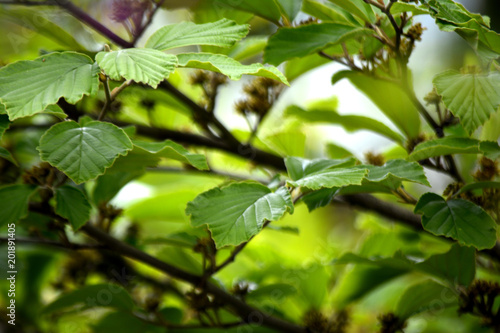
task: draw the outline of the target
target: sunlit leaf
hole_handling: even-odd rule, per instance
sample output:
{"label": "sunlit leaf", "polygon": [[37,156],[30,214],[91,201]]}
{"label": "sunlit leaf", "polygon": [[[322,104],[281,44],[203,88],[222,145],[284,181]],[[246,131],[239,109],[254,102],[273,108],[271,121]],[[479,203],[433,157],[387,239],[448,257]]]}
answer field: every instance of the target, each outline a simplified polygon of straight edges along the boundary
{"label": "sunlit leaf", "polygon": [[399,14],[405,12],[410,12],[414,15],[412,16],[429,14],[429,10],[425,9],[427,8],[423,6],[418,6],[414,4],[401,2],[394,2],[391,7],[390,12],[394,15]]}
{"label": "sunlit leaf", "polygon": [[479,144],[478,140],[466,138],[447,137],[426,141],[416,146],[413,151],[409,156],[409,161],[420,161],[432,157],[456,154],[476,154],[480,153]]}
{"label": "sunlit leaf", "polygon": [[288,81],[280,71],[276,67],[270,66],[264,66],[259,63],[248,65],[244,65],[229,57],[221,54],[201,53],[183,53],[185,54],[178,54],[179,66],[184,67],[208,70],[224,74],[233,80],[239,80],[244,74],[270,78],[281,82],[287,85],[289,85]]}
{"label": "sunlit leaf", "polygon": [[422,166],[415,162],[410,162],[400,159],[394,159],[388,161],[385,165],[381,166],[365,165],[358,166],[362,169],[368,169],[369,173],[367,179],[372,182],[379,182],[386,186],[393,188],[394,187],[399,187],[399,184],[403,181],[408,181],[425,185],[431,187],[426,177]]}
{"label": "sunlit leaf", "polygon": [[41,137],[39,149],[41,159],[48,162],[57,168],[62,171],[78,184],[95,178],[105,172],[105,169],[111,166],[118,156],[122,155],[126,155],[128,151],[132,149],[132,143],[126,134],[119,128],[109,123],[94,121],[90,122],[83,126],[73,121],[59,123],[53,126]]}
{"label": "sunlit leaf", "polygon": [[295,181],[288,181],[288,184],[295,187],[303,187],[312,190],[318,190],[324,188],[329,188],[340,187],[350,185],[361,185],[363,180],[368,173],[368,169],[352,168],[337,168],[333,169],[328,169],[313,173],[306,176]]}
{"label": "sunlit leaf", "polygon": [[239,25],[228,19],[224,18],[216,22],[201,24],[197,24],[190,22],[183,22],[165,26],[156,31],[146,42],[146,47],[163,51],[168,49],[185,46],[194,45],[209,45],[221,47],[229,47],[233,45],[248,34],[249,30],[249,25]]}
{"label": "sunlit leaf", "polygon": [[303,2],[302,11],[319,19],[325,22],[331,21],[336,23],[360,25],[352,16],[351,14],[340,7],[337,6],[328,2],[323,3],[312,0],[304,0]]}
{"label": "sunlit leaf", "polygon": [[455,239],[462,245],[467,246],[473,246],[479,250],[491,248],[496,244],[496,224],[492,218],[480,207],[469,201],[461,199],[453,199],[447,201],[437,194],[431,193],[425,193],[419,200],[415,208],[415,213],[422,214],[422,224],[424,229],[436,235],[441,235]]}
{"label": "sunlit leaf", "polygon": [[177,58],[173,55],[164,53],[158,50],[142,48],[132,48],[109,52],[99,52],[96,56],[96,62],[111,79],[119,81],[123,78],[137,82],[142,82],[156,88],[160,82],[167,78],[174,71],[177,64]]}
{"label": "sunlit leaf", "polygon": [[275,221],[279,219],[288,211],[293,212],[293,204],[288,190],[283,187],[273,193],[270,189],[257,183],[242,182],[244,183],[235,183],[223,188],[216,188],[203,193],[196,197],[186,208],[186,214],[191,216],[191,224],[196,227],[207,224],[218,248],[228,245],[237,245],[248,240],[260,231],[265,221]]}
{"label": "sunlit leaf", "polygon": [[292,22],[300,11],[302,6],[302,0],[274,0],[274,1],[280,10],[282,14],[288,21]]}
{"label": "sunlit leaf", "polygon": [[85,95],[94,95],[98,89],[98,77],[99,69],[87,55],[71,52],[63,52],[61,53],[52,53],[33,60],[24,60],[10,64],[0,69],[0,102],[4,104],[10,120],[33,115],[43,111],[49,105],[57,103],[60,97],[64,97],[68,103],[75,104]]}
{"label": "sunlit leaf", "polygon": [[500,182],[490,181],[482,181],[480,182],[476,182],[467,184],[460,188],[460,190],[455,193],[454,196],[457,196],[462,193],[479,189],[484,189],[491,188],[500,189]]}
{"label": "sunlit leaf", "polygon": [[445,105],[455,116],[459,117],[466,131],[471,133],[480,126],[490,119],[491,115],[495,113],[500,105],[500,73],[496,72],[488,75],[480,74],[462,74],[457,71],[447,71],[436,76],[433,81],[437,91],[442,97]]}
{"label": "sunlit leaf", "polygon": [[364,22],[374,22],[375,14],[371,6],[362,0],[328,0],[331,2],[346,10],[347,12],[351,13],[359,18]]}
{"label": "sunlit leaf", "polygon": [[209,170],[205,155],[193,153],[190,152],[182,146],[170,140],[164,140],[166,141],[158,142],[134,141],[134,153],[140,155],[151,155],[154,157],[171,159],[179,161],[183,163],[188,164],[200,170]]}
{"label": "sunlit leaf", "polygon": [[298,180],[306,176],[322,170],[337,168],[342,167],[349,167],[354,166],[356,162],[356,158],[334,159],[318,159],[310,160],[297,157],[286,157],[285,160],[285,164],[290,178],[294,181]]}
{"label": "sunlit leaf", "polygon": [[372,34],[374,32],[368,29],[335,23],[321,23],[319,24],[312,24],[291,28],[281,28],[275,34],[271,36],[264,52],[264,62],[269,63],[274,65],[278,65],[287,60],[308,55],[320,51],[328,46],[334,45],[359,36]]}
{"label": "sunlit leaf", "polygon": [[61,186],[56,189],[55,194],[56,205],[55,210],[56,214],[68,219],[75,231],[85,224],[90,219],[91,206],[83,192],[75,187],[69,186]]}

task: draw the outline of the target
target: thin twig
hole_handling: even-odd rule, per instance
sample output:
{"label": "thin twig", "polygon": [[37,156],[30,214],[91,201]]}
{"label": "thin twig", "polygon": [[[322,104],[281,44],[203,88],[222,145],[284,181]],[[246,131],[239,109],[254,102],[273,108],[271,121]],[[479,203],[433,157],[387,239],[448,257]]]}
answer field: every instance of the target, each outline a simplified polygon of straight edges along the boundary
{"label": "thin twig", "polygon": [[161,7],[165,1],[166,0],[161,0],[157,3],[155,3],[155,7],[154,8],[149,15],[146,21],[137,32],[132,41],[131,44],[135,46],[135,45],[152,22],[153,18],[156,13]]}
{"label": "thin twig", "polygon": [[123,48],[131,48],[135,45],[123,39],[110,30],[105,26],[96,20],[88,14],[68,0],[54,0],[55,3],[62,8],[72,15],[80,21],[86,24],[99,33]]}

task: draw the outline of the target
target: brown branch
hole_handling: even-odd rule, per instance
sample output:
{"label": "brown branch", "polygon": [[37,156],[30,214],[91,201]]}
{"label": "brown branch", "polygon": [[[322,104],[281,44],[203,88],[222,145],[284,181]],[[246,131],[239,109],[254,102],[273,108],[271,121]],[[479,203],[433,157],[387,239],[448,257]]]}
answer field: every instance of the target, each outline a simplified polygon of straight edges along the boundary
{"label": "brown branch", "polygon": [[[283,332],[298,333],[311,333],[305,328],[297,325],[269,315],[249,305],[238,298],[210,282],[203,283],[202,277],[192,274],[160,260],[119,240],[87,223],[80,230],[100,243],[105,245],[108,249],[112,250],[121,255],[148,265],[161,271],[174,278],[187,282],[196,287],[203,286],[206,291],[231,308],[244,322],[251,323],[258,323],[263,325]],[[59,221],[67,222],[65,219],[55,214],[50,206],[43,205],[38,203],[29,203],[30,210],[46,215]]]}
{"label": "brown branch", "polygon": [[[125,243],[120,241],[109,235],[87,224],[80,229],[91,237],[106,245],[120,254],[155,268],[173,277],[189,283],[195,286],[199,286],[202,281],[201,277],[187,272],[160,260]],[[285,321],[281,319],[270,316],[251,306],[212,283],[208,281],[205,286],[205,290],[227,305],[231,307],[244,322],[251,323],[259,322],[263,325],[280,331],[294,333],[305,333],[309,331],[305,328]]]}

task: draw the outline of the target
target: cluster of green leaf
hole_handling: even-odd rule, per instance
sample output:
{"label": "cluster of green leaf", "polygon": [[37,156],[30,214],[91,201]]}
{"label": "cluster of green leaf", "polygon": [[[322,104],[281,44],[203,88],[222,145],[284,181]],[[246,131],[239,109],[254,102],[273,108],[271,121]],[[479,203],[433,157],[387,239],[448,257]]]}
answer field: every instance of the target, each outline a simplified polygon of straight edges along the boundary
{"label": "cluster of green leaf", "polygon": [[[71,2],[56,2],[42,11],[1,7],[2,29],[18,25],[37,34],[23,44],[23,51],[0,57],[0,228],[16,222],[19,249],[18,322],[22,330],[68,332],[156,332],[167,331],[212,332],[250,330],[254,332],[345,332],[347,323],[358,330],[397,332],[421,319],[429,323],[426,331],[467,332],[499,328],[497,301],[497,264],[500,258],[496,227],[500,220],[500,125],[500,34],[490,29],[488,17],[469,12],[463,5],[451,0],[406,1],[378,0],[196,0],[181,5],[192,20],[163,25],[136,47],[138,39],[158,14],[164,1],[134,0],[113,3],[132,42],[121,38]],[[409,60],[424,30],[414,18],[419,15],[430,15],[441,30],[458,34],[469,44],[474,55],[465,67],[435,74],[432,90],[421,102],[414,90]],[[332,76],[332,85],[345,78],[388,118],[385,123],[368,116],[340,114],[337,97],[297,105],[289,102],[281,115],[276,107],[299,76],[332,61],[346,67]],[[379,153],[368,152],[364,158],[317,135],[317,124],[340,127],[350,132],[369,131],[391,140],[393,147]],[[226,78],[246,81],[233,111],[220,109]],[[76,251],[74,255],[22,247],[24,242]],[[147,190],[149,195],[124,203],[119,194],[135,197],[134,185]],[[435,170],[448,176],[445,191],[438,190],[442,185],[425,170]],[[248,122],[248,131],[233,126],[229,113]],[[17,48],[23,36],[14,34],[10,41]],[[76,17],[56,13],[54,6]],[[0,317],[0,330],[10,328]],[[356,213],[345,205],[370,212]]]}

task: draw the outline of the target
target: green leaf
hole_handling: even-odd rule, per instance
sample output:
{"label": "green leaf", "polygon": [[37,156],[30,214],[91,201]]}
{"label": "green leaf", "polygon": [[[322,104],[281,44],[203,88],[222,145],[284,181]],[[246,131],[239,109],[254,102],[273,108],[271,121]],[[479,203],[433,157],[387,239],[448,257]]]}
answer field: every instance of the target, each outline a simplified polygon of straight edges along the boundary
{"label": "green leaf", "polygon": [[470,13],[463,5],[451,0],[430,0],[427,5],[430,10],[429,12],[436,21],[439,28],[444,31],[454,31],[460,36],[465,39],[478,54],[482,60],[489,61],[498,57],[500,53],[500,34],[489,29],[489,18],[476,14]]}
{"label": "green leaf", "polygon": [[361,169],[368,169],[369,173],[366,179],[372,182],[379,182],[392,189],[399,187],[402,181],[408,181],[428,186],[431,186],[426,177],[422,166],[415,162],[410,162],[400,159],[394,159],[388,161],[384,166],[362,165],[357,167]]}
{"label": "green leaf", "polygon": [[330,204],[332,200],[337,193],[340,188],[328,188],[322,189],[308,193],[303,196],[301,200],[307,205],[309,213],[318,208],[324,207]]}
{"label": "green leaf", "polygon": [[414,15],[412,16],[420,15],[424,15],[429,14],[429,10],[425,8],[427,7],[422,6],[418,6],[414,4],[408,3],[398,2],[394,2],[391,7],[390,11],[392,15],[400,14],[404,12],[410,12]]}
{"label": "green leaf", "polygon": [[356,27],[348,25],[335,23],[321,23],[319,24],[312,24],[291,28],[280,28],[275,34],[270,37],[264,52],[264,62],[274,65],[278,65],[285,61],[293,58],[302,57],[320,51],[328,46],[334,45],[359,36],[369,35],[374,32],[365,28]]}
{"label": "green leaf", "polygon": [[[5,132],[10,126],[10,124],[11,124],[7,115],[5,114],[0,114],[0,140],[1,140]],[[2,105],[1,103],[0,106]]]}
{"label": "green leaf", "polygon": [[109,307],[127,311],[133,310],[134,304],[133,300],[125,289],[115,284],[106,284],[86,285],[79,289],[64,294],[41,310],[42,314],[46,314],[65,310],[69,308],[73,309],[78,306],[81,310],[96,307]]}
{"label": "green leaf", "polygon": [[149,85],[155,89],[160,82],[167,78],[174,71],[177,64],[177,60],[176,56],[152,49],[131,48],[110,52],[99,52],[96,56],[96,62],[111,79],[119,81],[123,78],[137,82],[141,82]]}
{"label": "green leaf", "polygon": [[274,0],[274,1],[280,10],[280,11],[285,18],[290,22],[292,22],[300,11],[302,6],[302,0]]}
{"label": "green leaf", "polygon": [[283,187],[273,193],[269,188],[257,183],[244,182],[232,184],[226,187],[212,189],[197,196],[193,201],[188,203],[186,214],[191,216],[191,224],[196,227],[206,224],[210,230],[213,238],[218,248],[228,245],[237,245],[248,240],[260,231],[265,221],[275,221],[281,218],[288,211],[293,214],[293,204],[288,190]]}
{"label": "green leaf", "polygon": [[407,269],[387,267],[382,267],[363,265],[356,265],[350,270],[337,282],[333,295],[333,300],[338,307],[342,308],[363,297],[383,284],[394,278],[406,273]]}
{"label": "green leaf", "polygon": [[107,173],[97,178],[95,186],[93,190],[92,201],[97,207],[101,203],[106,203],[110,201],[124,186],[134,179],[142,175],[142,170],[133,169],[128,172],[121,172]]}
{"label": "green leaf", "polygon": [[255,290],[247,294],[247,297],[252,300],[256,299],[269,298],[275,297],[278,294],[280,298],[284,298],[292,295],[297,292],[296,288],[291,285],[282,283],[277,283],[261,286]]}
{"label": "green leaf", "polygon": [[29,185],[11,185],[0,187],[0,226],[17,222],[28,214],[28,205],[30,197],[35,193],[36,187]]}
{"label": "green leaf", "polygon": [[336,5],[327,2],[323,3],[312,0],[304,0],[303,2],[302,11],[307,14],[311,15],[325,22],[331,21],[336,23],[349,24],[354,24],[358,23],[349,13]]}
{"label": "green leaf", "polygon": [[456,154],[476,154],[480,153],[478,140],[466,138],[446,137],[433,140],[426,141],[416,146],[413,151],[408,157],[409,161],[420,161],[432,157]]}
{"label": "green leaf", "polygon": [[463,247],[455,243],[447,253],[434,255],[422,262],[415,265],[416,269],[438,277],[448,281],[453,285],[457,284],[466,287],[470,285],[474,279],[476,270],[476,260],[475,249],[471,247]]}
{"label": "green leaf", "polygon": [[58,215],[68,219],[75,231],[85,224],[90,218],[91,207],[84,193],[80,190],[71,186],[61,186],[56,189],[55,197],[56,203],[55,211]]}
{"label": "green leaf", "polygon": [[481,152],[486,157],[492,160],[496,160],[496,159],[500,158],[500,145],[495,141],[482,141],[480,142],[479,143],[479,148]]}
{"label": "green leaf", "polygon": [[402,145],[403,141],[403,137],[382,123],[371,118],[355,115],[341,115],[336,112],[328,110],[322,110],[318,109],[306,110],[294,105],[291,105],[285,111],[285,115],[294,116],[306,121],[313,122],[328,123],[341,125],[345,129],[350,132],[361,130],[369,130],[386,137]]}
{"label": "green leaf", "polygon": [[361,185],[363,180],[368,173],[368,169],[352,168],[336,168],[334,169],[328,169],[313,173],[295,181],[287,181],[288,184],[294,187],[303,187],[312,190],[318,190],[324,188],[328,188],[341,187],[349,185]]}
{"label": "green leaf", "polygon": [[21,61],[10,64],[0,69],[0,102],[4,104],[10,120],[33,115],[43,111],[49,105],[56,103],[63,96],[69,104],[75,104],[85,95],[94,95],[98,89],[98,77],[99,69],[87,55],[70,52],[63,52],[61,53],[53,53],[43,56],[31,61]]}
{"label": "green leaf", "polygon": [[9,161],[15,165],[18,166],[18,162],[17,162],[9,151],[3,147],[0,147],[0,158],[2,158]]}
{"label": "green leaf", "polygon": [[335,74],[331,81],[334,83],[344,78],[349,79],[351,83],[366,95],[408,138],[416,138],[420,131],[420,119],[418,111],[411,100],[401,87],[394,83],[381,80],[359,73],[350,71],[342,71]]}
{"label": "green leaf", "polygon": [[208,45],[222,47],[230,47],[247,35],[249,31],[249,25],[239,25],[235,22],[225,18],[218,21],[202,24],[196,24],[192,22],[183,22],[165,26],[156,31],[147,41],[145,47],[163,51],[173,48],[194,45]]}
{"label": "green leaf", "polygon": [[165,331],[165,329],[161,327],[148,323],[132,315],[128,312],[122,311],[114,312],[107,314],[100,319],[97,323],[92,325],[92,332],[95,333],[123,332],[132,333],[161,333]]}
{"label": "green leaf", "polygon": [[455,197],[462,193],[479,189],[491,188],[500,189],[500,182],[488,181],[481,181],[483,182],[478,182],[470,183],[464,186],[458,191],[453,195]]}
{"label": "green leaf", "polygon": [[242,61],[247,59],[252,58],[262,53],[264,49],[267,44],[267,36],[251,36],[244,39],[232,47],[227,54],[231,58],[237,61]]}
{"label": "green leaf", "polygon": [[362,0],[328,0],[331,2],[342,8],[348,12],[360,18],[363,22],[369,22],[374,23],[375,19],[375,14],[371,6]]}
{"label": "green leaf", "polygon": [[275,1],[265,0],[240,0],[236,1],[232,0],[217,0],[217,5],[221,6],[226,6],[234,8],[240,10],[252,13],[263,18],[275,23],[279,23],[281,17],[281,13],[280,8]]}
{"label": "green leaf", "polygon": [[343,167],[351,167],[355,165],[356,159],[351,157],[343,159],[319,159],[309,160],[301,158],[295,157],[286,157],[285,160],[285,164],[290,178],[294,181],[298,180],[306,176],[323,170],[336,168]]}
{"label": "green leaf", "polygon": [[284,131],[272,134],[262,138],[262,142],[270,148],[280,156],[304,156],[306,147],[306,136],[304,132],[294,128],[290,129],[288,128],[284,130]]}
{"label": "green leaf", "polygon": [[414,315],[427,311],[434,310],[436,309],[436,302],[439,302],[440,310],[444,307],[456,306],[458,302],[457,294],[451,289],[431,280],[428,280],[424,282],[416,284],[408,288],[401,297],[396,308],[395,314],[403,321]]}
{"label": "green leaf", "polygon": [[60,108],[57,104],[53,104],[48,106],[47,106],[43,112],[41,113],[46,114],[47,114],[58,118],[62,120],[66,119],[67,117],[66,113],[63,111],[61,107]]}
{"label": "green leaf", "polygon": [[441,235],[455,239],[462,245],[469,246],[473,246],[479,250],[492,248],[496,242],[496,224],[492,218],[480,207],[469,201],[458,199],[454,199],[447,201],[440,196],[433,193],[425,193],[419,200],[415,208],[415,213],[422,214],[422,222],[424,229],[436,235]]}
{"label": "green leaf", "polygon": [[264,66],[261,64],[257,63],[249,65],[243,65],[237,61],[227,56],[221,54],[201,53],[186,53],[178,55],[179,62],[179,66],[193,68],[208,70],[224,74],[233,80],[239,80],[245,74],[270,78],[281,82],[287,85],[289,85],[288,81],[280,71],[276,67],[270,66]]}
{"label": "green leaf", "polygon": [[171,159],[179,161],[183,163],[188,164],[200,170],[209,170],[205,155],[192,153],[190,152],[182,146],[170,140],[166,140],[162,142],[156,142],[134,141],[134,153],[144,155],[148,155],[152,154],[156,157]]}
{"label": "green leaf", "polygon": [[469,134],[490,119],[491,115],[495,113],[500,105],[500,73],[495,72],[488,75],[480,74],[462,74],[457,71],[451,70],[440,74],[434,77],[433,82],[438,93],[443,97],[443,101],[446,106],[455,116],[459,117],[465,129]]}
{"label": "green leaf", "polygon": [[93,179],[105,172],[105,169],[111,166],[118,156],[127,154],[128,151],[132,149],[132,143],[126,134],[119,128],[112,124],[95,121],[90,122],[83,126],[73,121],[69,121],[56,124],[53,126],[41,137],[38,149],[42,160],[48,162],[66,174],[77,184]]}

